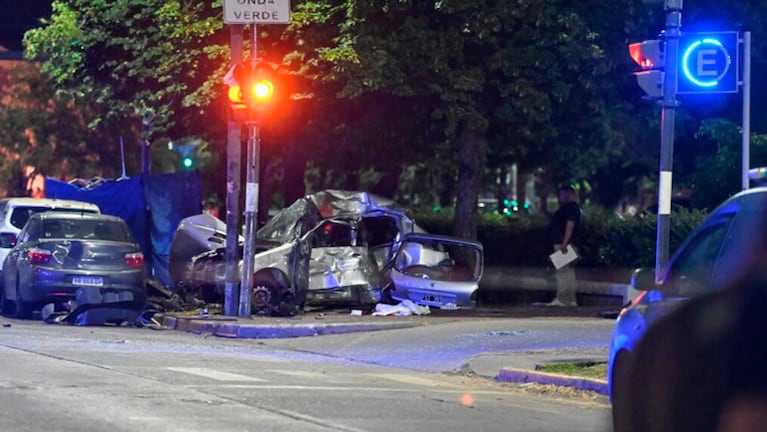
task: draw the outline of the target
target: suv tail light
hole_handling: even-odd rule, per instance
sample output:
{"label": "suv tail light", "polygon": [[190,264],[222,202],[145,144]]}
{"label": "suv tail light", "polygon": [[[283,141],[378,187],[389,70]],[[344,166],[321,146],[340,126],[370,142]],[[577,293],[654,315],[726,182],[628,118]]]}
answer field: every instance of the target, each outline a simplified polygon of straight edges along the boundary
{"label": "suv tail light", "polygon": [[42,264],[47,263],[51,259],[52,255],[51,251],[44,249],[37,248],[31,248],[28,252],[29,259],[31,264]]}
{"label": "suv tail light", "polygon": [[135,253],[129,253],[124,256],[124,260],[127,266],[131,268],[140,268],[144,266],[144,256],[140,251]]}

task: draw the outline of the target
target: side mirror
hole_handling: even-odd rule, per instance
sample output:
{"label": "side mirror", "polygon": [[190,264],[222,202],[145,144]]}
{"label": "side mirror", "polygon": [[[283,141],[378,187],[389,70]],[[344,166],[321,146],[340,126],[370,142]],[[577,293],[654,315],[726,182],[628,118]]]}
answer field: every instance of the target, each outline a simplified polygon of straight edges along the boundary
{"label": "side mirror", "polygon": [[9,249],[14,247],[17,242],[17,238],[15,234],[11,233],[0,233],[0,248],[5,248]]}
{"label": "side mirror", "polygon": [[641,291],[647,291],[652,290],[657,288],[657,285],[655,281],[655,273],[654,269],[648,268],[639,268],[635,269],[632,275],[630,284],[633,289]]}

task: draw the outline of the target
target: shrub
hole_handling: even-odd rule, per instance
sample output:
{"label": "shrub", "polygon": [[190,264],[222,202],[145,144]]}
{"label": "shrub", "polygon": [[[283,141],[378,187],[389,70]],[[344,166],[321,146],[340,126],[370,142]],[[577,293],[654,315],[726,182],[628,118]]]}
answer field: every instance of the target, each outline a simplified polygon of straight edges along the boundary
{"label": "shrub", "polygon": [[[653,267],[655,263],[657,216],[652,214],[623,218],[614,212],[595,206],[588,206],[584,209],[583,234],[580,249],[582,267],[605,267],[618,268]],[[542,267],[550,265],[548,259],[552,247],[548,235],[548,221],[543,215],[524,215],[509,217],[497,214],[482,214],[478,227],[478,239],[484,246],[485,266]],[[673,212],[671,218],[669,249],[672,254],[690,232],[706,217],[705,211],[681,209]],[[452,235],[453,213],[450,209],[444,209],[440,212],[423,211],[412,214],[418,225],[430,233]]]}

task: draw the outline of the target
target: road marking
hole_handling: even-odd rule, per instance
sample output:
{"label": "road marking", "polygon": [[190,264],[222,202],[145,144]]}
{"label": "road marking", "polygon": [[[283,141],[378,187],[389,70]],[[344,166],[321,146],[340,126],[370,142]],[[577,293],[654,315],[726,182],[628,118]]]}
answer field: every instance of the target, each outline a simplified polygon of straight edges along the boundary
{"label": "road marking", "polygon": [[405,374],[396,374],[386,373],[382,374],[370,373],[362,374],[369,377],[392,381],[400,383],[416,385],[416,386],[433,387],[463,388],[465,386],[454,384],[447,382],[443,379],[438,379],[426,378]]}
{"label": "road marking", "polygon": [[204,368],[178,367],[169,367],[166,369],[174,371],[199,376],[221,381],[230,381],[253,382],[264,382],[265,380],[249,376],[225,372]]}
{"label": "road marking", "polygon": [[274,369],[270,369],[265,372],[273,373],[295,377],[313,379],[323,379],[325,380],[334,378],[333,376],[326,373],[318,372],[306,371],[294,370]]}
{"label": "road marking", "polygon": [[[325,391],[333,391],[348,392],[353,391],[368,392],[372,393],[376,392],[389,393],[419,393],[424,391],[422,389],[414,388],[405,389],[401,388],[373,387],[365,386],[326,386],[292,385],[248,384],[222,384],[213,386],[214,385],[188,385],[189,388],[205,388],[214,387],[218,388],[241,389],[290,390]],[[428,391],[437,394],[448,394],[461,395],[469,392],[474,395],[503,396],[510,396],[514,394],[508,391],[490,390],[456,389],[431,389]]]}

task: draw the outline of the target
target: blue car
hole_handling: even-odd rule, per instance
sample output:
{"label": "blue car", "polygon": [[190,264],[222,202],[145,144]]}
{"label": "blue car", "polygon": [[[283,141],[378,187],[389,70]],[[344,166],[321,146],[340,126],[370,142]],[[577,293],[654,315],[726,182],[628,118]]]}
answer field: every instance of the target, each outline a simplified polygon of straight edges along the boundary
{"label": "blue car", "polygon": [[610,346],[608,361],[608,387],[611,397],[614,415],[624,408],[617,389],[624,385],[628,370],[627,366],[638,342],[655,321],[688,299],[727,287],[733,283],[750,267],[759,255],[751,252],[757,249],[767,227],[764,221],[767,214],[767,187],[759,187],[742,192],[728,199],[713,211],[689,236],[670,259],[657,284],[653,269],[644,268],[635,270],[631,284],[632,288],[640,293],[619,314]]}

